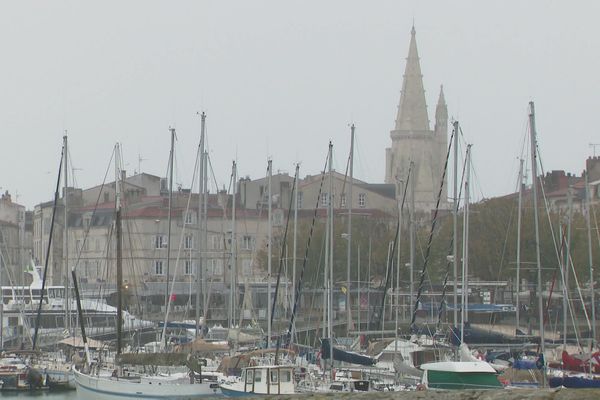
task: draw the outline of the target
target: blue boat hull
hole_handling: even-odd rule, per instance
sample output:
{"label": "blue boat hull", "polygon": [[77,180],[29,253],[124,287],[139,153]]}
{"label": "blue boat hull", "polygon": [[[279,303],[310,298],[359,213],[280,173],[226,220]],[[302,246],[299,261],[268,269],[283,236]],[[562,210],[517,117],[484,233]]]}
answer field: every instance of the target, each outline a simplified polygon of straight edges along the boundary
{"label": "blue boat hull", "polygon": [[600,388],[600,379],[595,379],[580,377],[566,376],[564,377],[553,377],[549,378],[549,386],[553,388],[563,386],[567,388]]}

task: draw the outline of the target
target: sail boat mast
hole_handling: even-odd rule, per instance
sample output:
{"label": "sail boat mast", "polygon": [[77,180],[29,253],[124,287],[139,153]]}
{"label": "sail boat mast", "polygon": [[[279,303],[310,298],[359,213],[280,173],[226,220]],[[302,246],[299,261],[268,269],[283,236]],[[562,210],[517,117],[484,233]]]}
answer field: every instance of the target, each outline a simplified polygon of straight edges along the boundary
{"label": "sail boat mast", "polygon": [[203,294],[203,252],[204,250],[202,237],[203,219],[203,203],[205,194],[204,187],[204,176],[205,172],[204,167],[205,128],[206,114],[202,111],[201,116],[201,131],[199,147],[199,152],[198,186],[199,190],[197,219],[198,235],[197,243],[198,247],[198,262],[196,270],[196,321],[195,336],[198,337],[200,333],[200,319],[202,306],[201,297]]}
{"label": "sail boat mast", "polygon": [[122,286],[123,282],[122,271],[122,237],[121,210],[122,182],[120,168],[120,147],[118,143],[115,146],[115,215],[116,249],[116,278],[117,300],[117,314],[116,318],[117,326],[117,342],[116,353],[121,355],[122,343]]}
{"label": "sail boat mast", "polygon": [[237,262],[237,254],[236,231],[236,195],[237,173],[236,161],[233,161],[232,166],[232,208],[231,231],[231,258],[230,281],[230,309],[231,311],[230,316],[229,329],[233,328],[235,324],[236,316],[235,317],[237,298],[236,294]]}
{"label": "sail boat mast", "polygon": [[594,273],[592,249],[591,220],[591,200],[589,186],[589,171],[586,171],[585,180],[586,210],[586,221],[588,241],[588,256],[589,266],[590,282],[591,304],[591,336],[590,351],[592,354],[595,345],[596,335],[595,299]]}
{"label": "sail boat mast", "polygon": [[[542,356],[545,351],[544,335],[543,300],[542,293],[543,289],[541,267],[541,259],[539,239],[539,226],[537,190],[538,181],[537,170],[537,144],[535,122],[535,107],[533,102],[528,103],[530,107],[529,120],[530,125],[531,153],[531,162],[532,180],[533,200],[535,235],[536,259],[537,269],[538,315],[540,342],[540,349]],[[546,387],[546,376],[545,371],[542,371],[542,386]]]}
{"label": "sail boat mast", "polygon": [[330,141],[329,146],[329,185],[328,208],[329,230],[329,261],[328,265],[329,269],[328,318],[328,327],[330,350],[330,355],[331,369],[330,367],[331,378],[333,381],[333,317],[332,313],[333,301],[333,237],[334,233],[333,226],[333,202],[334,196],[333,173],[333,157],[332,153],[333,145]]}
{"label": "sail boat mast", "polygon": [[64,180],[63,184],[64,190],[63,194],[64,210],[63,248],[64,250],[64,274],[65,298],[65,328],[70,335],[71,331],[70,299],[69,286],[69,257],[68,218],[68,140],[66,132],[63,137],[64,155],[63,160],[64,164],[63,169]]}
{"label": "sail boat mast", "polygon": [[464,341],[464,333],[465,323],[468,323],[468,263],[469,259],[468,255],[469,225],[469,214],[470,192],[470,171],[471,149],[471,145],[468,145],[466,150],[465,183],[465,203],[463,215],[463,264],[461,292],[462,297],[461,328],[461,345]]}
{"label": "sail boat mast", "polygon": [[[295,168],[294,193],[294,213],[293,248],[292,271],[292,304],[296,304],[296,268],[297,246],[297,229],[298,207],[298,190],[299,168],[299,163],[297,163]],[[295,319],[292,326],[290,342],[293,342],[295,337]]]}
{"label": "sail boat mast", "polygon": [[172,215],[171,217],[172,209],[173,179],[174,151],[175,129],[170,127],[171,139],[171,143],[169,165],[169,186],[168,209],[168,223],[167,246],[167,261],[166,268],[165,291],[165,300],[164,304],[166,312],[168,306],[169,296],[169,283],[170,269],[171,229]]}
{"label": "sail boat mast", "polygon": [[454,155],[453,160],[454,164],[453,177],[453,184],[454,188],[453,199],[453,266],[454,282],[453,301],[454,305],[453,314],[453,319],[454,327],[456,327],[458,323],[458,318],[457,314],[458,310],[457,304],[458,304],[457,290],[458,286],[458,229],[458,157],[458,138],[459,122],[455,120],[453,124],[454,130],[454,141],[453,145]]}
{"label": "sail boat mast", "polygon": [[272,161],[270,158],[268,161],[268,200],[267,198],[268,206],[268,240],[267,244],[268,250],[268,268],[267,291],[267,319],[268,323],[267,330],[267,336],[266,347],[270,349],[271,333],[271,315],[273,311],[271,307],[271,291],[272,255]]}
{"label": "sail boat mast", "polygon": [[353,188],[353,172],[354,150],[354,145],[355,125],[351,124],[351,140],[349,164],[349,175],[350,177],[349,182],[348,195],[346,200],[348,211],[348,221],[347,244],[347,268],[346,301],[347,323],[347,335],[348,337],[352,326],[351,304],[350,305],[351,298],[351,262],[352,250],[351,252],[352,244],[352,216]]}
{"label": "sail boat mast", "polygon": [[517,237],[516,260],[516,289],[517,293],[516,298],[516,328],[519,329],[520,325],[520,279],[521,257],[521,235],[522,213],[522,201],[523,187],[524,165],[524,159],[520,158],[520,163],[518,181],[518,205],[517,228]]}

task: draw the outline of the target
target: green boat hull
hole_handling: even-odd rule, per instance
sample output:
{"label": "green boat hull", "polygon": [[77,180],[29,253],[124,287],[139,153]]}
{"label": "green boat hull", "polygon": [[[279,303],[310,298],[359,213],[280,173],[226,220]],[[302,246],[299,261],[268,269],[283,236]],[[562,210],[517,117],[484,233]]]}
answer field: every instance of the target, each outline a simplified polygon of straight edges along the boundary
{"label": "green boat hull", "polygon": [[485,389],[502,389],[503,387],[496,374],[485,372],[463,372],[441,371],[429,370],[427,373],[427,387],[430,389],[442,389],[446,390]]}

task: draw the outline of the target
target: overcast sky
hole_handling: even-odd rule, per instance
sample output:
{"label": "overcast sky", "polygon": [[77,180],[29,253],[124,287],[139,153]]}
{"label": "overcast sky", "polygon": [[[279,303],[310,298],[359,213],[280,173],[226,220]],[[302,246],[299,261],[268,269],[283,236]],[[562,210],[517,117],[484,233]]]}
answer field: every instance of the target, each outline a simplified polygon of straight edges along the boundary
{"label": "overcast sky", "polygon": [[329,139],[333,140],[336,168],[343,171],[349,147],[349,123],[357,124],[356,177],[372,182],[384,181],[384,155],[394,124],[413,19],[415,24],[431,125],[440,84],[444,85],[450,117],[458,118],[473,149],[479,196],[493,197],[514,190],[519,156],[526,131],[528,101],[536,102],[538,131],[544,168],[581,172],[592,150],[588,143],[600,142],[597,130],[600,101],[600,29],[596,20],[600,14],[600,2],[592,1],[305,1],[141,1],[3,2],[0,8],[0,129],[1,135],[0,186],[28,208],[52,198],[63,133],[67,129],[77,186],[85,187],[102,182],[115,142],[122,142],[127,172],[138,170],[138,157],[142,156],[141,171],[165,176],[169,149],[169,125],[178,129],[176,181],[189,188],[199,139],[200,121],[197,111],[206,111],[210,153],[219,186],[228,185],[232,159],[238,159],[239,176],[264,176],[268,156],[273,158],[274,169],[293,172],[294,162],[302,162],[301,175],[317,173],[323,166]]}

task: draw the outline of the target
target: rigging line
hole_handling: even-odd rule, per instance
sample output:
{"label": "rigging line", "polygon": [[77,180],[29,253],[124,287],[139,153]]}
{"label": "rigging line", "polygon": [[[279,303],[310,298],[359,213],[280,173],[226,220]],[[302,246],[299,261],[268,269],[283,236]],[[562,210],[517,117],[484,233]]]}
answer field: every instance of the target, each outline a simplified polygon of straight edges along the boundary
{"label": "rigging line", "polygon": [[56,184],[54,201],[53,205],[50,229],[46,254],[40,294],[40,298],[37,311],[35,329],[32,344],[32,349],[35,350],[37,342],[38,333],[45,288],[46,284],[48,267],[53,234],[57,206],[59,195],[60,185],[62,170],[63,159],[65,155],[65,149],[63,145],[61,152],[60,162]]}
{"label": "rigging line", "polygon": [[[481,195],[481,199],[485,199],[481,185],[481,182],[477,174],[477,169],[473,168],[471,168],[472,171],[474,175],[475,180],[479,189]],[[462,129],[462,128],[459,124],[459,130],[461,134],[464,137]],[[471,162],[473,165],[473,161],[471,156]]]}
{"label": "rigging line", "polygon": [[[317,287],[317,282],[321,274],[321,268],[323,264],[322,262],[324,257],[323,255],[326,242],[326,237],[324,234],[322,238],[321,245],[319,255],[317,259],[317,270],[315,274],[313,274],[313,280],[310,282],[313,289]],[[311,302],[309,310],[308,326],[310,327],[312,322],[315,309],[315,302],[316,294],[317,293],[313,292],[313,296],[311,298]],[[315,336],[313,344],[313,347],[316,347],[317,334]],[[318,331],[318,327],[316,330]]]}
{"label": "rigging line", "polygon": [[77,268],[79,264],[81,257],[83,249],[86,248],[87,239],[88,239],[93,220],[96,215],[101,196],[103,192],[107,177],[111,168],[112,161],[115,156],[115,148],[113,148],[107,169],[105,173],[104,178],[99,190],[98,194],[90,220],[90,222],[85,230],[82,244],[79,249],[77,253],[77,257],[75,261],[75,268]]}
{"label": "rigging line", "polygon": [[[401,228],[400,223],[400,218],[406,199],[408,188],[411,183],[412,168],[415,164],[411,162],[408,172],[400,209],[398,215],[397,226],[392,248],[387,261],[386,270],[386,276],[384,289],[380,309],[379,317],[380,321],[379,325],[383,332],[384,322],[385,302],[387,295],[387,291],[390,284],[390,280],[392,279],[393,271],[392,271],[395,254],[398,247],[398,240]],[[374,313],[373,317],[375,317]]]}
{"label": "rigging line", "polygon": [[[277,299],[283,266],[284,257],[287,255],[287,248],[286,244],[290,217],[295,193],[297,174],[295,174],[291,192],[287,218],[283,237],[281,241],[280,260],[279,266],[279,270],[276,283],[274,296],[271,310],[271,326],[273,325],[274,313],[275,308]],[[275,365],[277,365],[278,354],[281,341],[281,336],[279,333],[277,336],[277,342],[275,356]]]}
{"label": "rigging line", "polygon": [[[548,221],[549,226],[555,251],[555,255],[557,256],[558,265],[561,265],[560,254],[556,240],[556,234],[553,226],[545,190],[544,186],[540,178],[540,184],[542,195],[544,207]],[[539,160],[541,176],[544,177],[545,173],[541,156],[539,149],[539,146],[536,145],[536,151],[538,160]],[[585,307],[583,307],[583,311],[588,325],[590,322],[589,317],[587,311]],[[559,268],[560,270],[562,282],[564,287],[565,279],[564,272],[562,268]],[[577,281],[577,277],[575,274],[575,278],[582,301],[583,297]],[[569,308],[571,311],[573,318],[574,312],[571,308],[571,304],[568,300]],[[533,184],[536,184],[538,179],[537,177],[533,177]],[[575,325],[575,330],[577,334],[577,328]],[[538,212],[535,209],[534,212]]]}
{"label": "rigging line", "polygon": [[[446,271],[443,284],[442,290],[441,299],[438,310],[438,317],[436,326],[436,330],[439,330],[441,323],[441,317],[444,309],[446,305],[446,301],[445,297],[448,280],[450,276],[450,267],[452,264],[449,258],[447,256],[446,261]],[[453,249],[454,237],[452,236],[450,241],[449,246],[447,254],[453,253]],[[450,147],[452,147],[453,139],[456,133],[453,128],[451,136],[449,140],[450,144]],[[456,213],[459,206],[460,200],[460,196],[458,196],[457,203],[457,208],[452,210]],[[462,191],[462,181],[460,186]],[[455,303],[452,307],[456,307]],[[463,175],[464,173],[464,166],[463,168]],[[456,255],[453,256],[456,257]]]}
{"label": "rigging line", "polygon": [[295,300],[290,318],[290,322],[286,336],[286,341],[289,343],[293,327],[302,287],[303,279],[308,259],[308,255],[312,238],[319,207],[319,201],[320,201],[327,168],[327,164],[329,160],[329,151],[328,151],[321,177],[321,180],[317,197],[310,229],[304,256],[303,263],[298,283],[295,289]]}
{"label": "rigging line", "polygon": [[448,166],[448,162],[451,149],[451,144],[448,148],[441,181],[439,189],[432,223],[427,245],[425,258],[420,277],[420,281],[417,293],[417,297],[415,302],[410,325],[413,330],[416,318],[416,314],[421,298],[425,276],[427,270],[433,237],[437,221],[444,183],[445,178]]}
{"label": "rigging line", "polygon": [[[513,204],[513,207],[511,207],[511,210],[506,231],[501,257],[499,265],[499,269],[497,277],[497,281],[500,281],[501,276],[503,272],[504,265],[506,261],[505,257],[507,252],[509,235],[514,220],[515,212],[519,205]],[[491,325],[493,321],[493,315],[490,315],[489,324]],[[495,285],[494,290],[498,290],[499,286]],[[517,186],[519,186],[519,177],[517,177]],[[517,288],[521,286],[517,283]],[[517,291],[517,296],[519,295]]]}
{"label": "rigging line", "polygon": [[[185,216],[189,211],[191,200],[192,195],[192,191],[190,190],[188,197],[184,216],[183,220],[183,224],[180,236],[180,239],[174,267],[173,276],[169,293],[169,300],[167,304],[166,311],[162,333],[160,343],[163,343],[166,337],[166,332],[171,305],[171,300],[173,296],[179,264],[182,249],[187,225]],[[192,182],[194,182],[196,178],[196,172],[198,164],[198,158],[196,158],[196,162],[193,171]],[[168,213],[172,213],[171,208]],[[168,246],[172,245],[169,242]],[[169,279],[168,275],[166,279]]]}
{"label": "rigging line", "polygon": [[[340,198],[340,208],[342,208],[343,207],[342,202],[342,195],[346,196],[345,192],[345,188],[348,176],[348,173],[351,160],[351,154],[349,154],[347,161],[346,166],[343,183]],[[351,201],[350,199],[346,199],[346,201]]]}
{"label": "rigging line", "polygon": [[212,163],[211,158],[208,152],[207,153],[207,157],[208,163],[211,173],[215,187],[215,193],[218,194],[219,189],[215,173],[214,172],[213,166]]}

